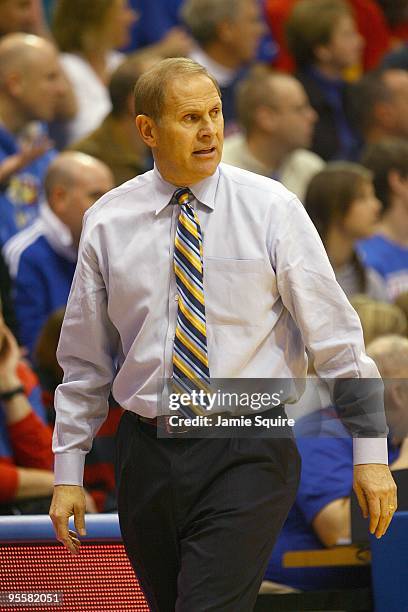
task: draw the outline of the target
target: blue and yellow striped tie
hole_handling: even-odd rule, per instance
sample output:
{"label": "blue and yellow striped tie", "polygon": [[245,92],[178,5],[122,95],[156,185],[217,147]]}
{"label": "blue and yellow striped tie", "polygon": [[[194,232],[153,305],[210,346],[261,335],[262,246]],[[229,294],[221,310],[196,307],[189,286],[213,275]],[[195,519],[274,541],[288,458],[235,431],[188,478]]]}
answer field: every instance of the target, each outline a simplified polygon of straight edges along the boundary
{"label": "blue and yellow striped tie", "polygon": [[[207,347],[207,337],[203,283],[203,258],[202,235],[198,217],[190,203],[195,198],[188,188],[181,188],[176,190],[173,197],[180,206],[180,211],[176,233],[174,251],[174,268],[179,296],[175,339],[173,357],[173,381],[180,389],[189,393],[193,390],[207,390],[210,382],[210,376]],[[198,407],[191,407],[194,413],[202,412]]]}

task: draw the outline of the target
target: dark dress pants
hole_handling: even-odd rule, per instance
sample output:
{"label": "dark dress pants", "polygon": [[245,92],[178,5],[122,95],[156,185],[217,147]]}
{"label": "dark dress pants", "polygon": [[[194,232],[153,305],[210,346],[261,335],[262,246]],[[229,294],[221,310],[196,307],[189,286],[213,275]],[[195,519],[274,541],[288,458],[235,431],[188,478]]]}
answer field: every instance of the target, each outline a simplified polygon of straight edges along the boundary
{"label": "dark dress pants", "polygon": [[272,548],[295,497],[300,475],[300,458],[293,438],[186,438],[158,439],[156,429],[151,425],[139,420],[136,415],[126,411],[122,417],[117,436],[118,509],[121,529],[126,551],[152,611],[159,612],[250,612],[253,608]]}

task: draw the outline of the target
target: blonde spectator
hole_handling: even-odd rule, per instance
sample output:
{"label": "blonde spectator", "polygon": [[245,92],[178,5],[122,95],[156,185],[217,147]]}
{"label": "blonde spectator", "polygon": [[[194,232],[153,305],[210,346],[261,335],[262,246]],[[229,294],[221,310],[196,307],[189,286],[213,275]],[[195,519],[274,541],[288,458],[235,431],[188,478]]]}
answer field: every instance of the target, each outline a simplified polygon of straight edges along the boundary
{"label": "blonde spectator", "polygon": [[129,7],[126,0],[93,0],[87,3],[81,0],[57,0],[53,17],[52,32],[62,54],[61,60],[66,73],[72,84],[78,101],[78,113],[66,126],[66,141],[70,143],[84,136],[97,127],[110,110],[111,106],[107,86],[110,75],[123,59],[124,55],[114,50],[127,44],[131,27],[137,16]]}
{"label": "blonde spectator", "polygon": [[407,330],[408,324],[406,315],[402,309],[395,305],[373,300],[363,295],[358,295],[351,299],[351,303],[358,315],[363,329],[363,333],[366,346],[377,338],[389,334],[397,334],[403,336],[407,335]]}

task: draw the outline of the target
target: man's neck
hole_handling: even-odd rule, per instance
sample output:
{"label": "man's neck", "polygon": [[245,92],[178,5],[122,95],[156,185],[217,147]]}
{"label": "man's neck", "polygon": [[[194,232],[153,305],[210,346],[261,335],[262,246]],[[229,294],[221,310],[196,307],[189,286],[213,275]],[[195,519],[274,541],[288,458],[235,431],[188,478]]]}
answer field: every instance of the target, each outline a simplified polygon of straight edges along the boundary
{"label": "man's neck", "polygon": [[83,53],[82,52],[81,57],[87,62],[88,62],[101,81],[104,83],[108,83],[107,55],[107,49],[103,47],[98,47]]}
{"label": "man's neck", "polygon": [[228,48],[218,41],[214,41],[208,45],[203,51],[215,62],[226,68],[233,70],[238,70],[241,66],[241,61],[237,58],[233,56]]}
{"label": "man's neck", "polygon": [[285,159],[290,152],[288,148],[279,143],[268,136],[259,132],[255,132],[247,136],[246,143],[250,152],[254,158],[268,169],[268,173],[271,175],[278,171],[282,165]]}
{"label": "man's neck", "polygon": [[395,198],[390,209],[385,212],[382,219],[377,228],[377,232],[392,241],[403,247],[408,248],[408,212],[406,208],[406,204]]}
{"label": "man's neck", "polygon": [[22,129],[27,122],[27,118],[21,114],[15,104],[10,101],[6,98],[0,97],[0,123],[10,132],[15,135],[22,130]]}
{"label": "man's neck", "polygon": [[349,238],[336,228],[329,230],[326,243],[326,250],[330,261],[334,270],[337,270],[351,262],[353,258],[354,250],[354,241]]}

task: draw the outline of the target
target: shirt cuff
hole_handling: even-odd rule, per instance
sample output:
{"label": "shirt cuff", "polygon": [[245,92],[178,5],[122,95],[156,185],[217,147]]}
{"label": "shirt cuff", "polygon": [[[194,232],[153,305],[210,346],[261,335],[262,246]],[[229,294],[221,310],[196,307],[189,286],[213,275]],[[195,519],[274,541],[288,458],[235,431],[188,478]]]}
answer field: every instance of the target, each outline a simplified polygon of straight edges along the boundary
{"label": "shirt cuff", "polygon": [[355,437],[353,440],[353,461],[354,465],[361,464],[370,464],[368,463],[384,464],[388,465],[388,454],[387,439],[386,437],[380,438],[365,438]]}
{"label": "shirt cuff", "polygon": [[55,453],[54,472],[54,484],[57,485],[62,484],[83,486],[83,476],[86,453],[81,453],[70,452],[68,453]]}

